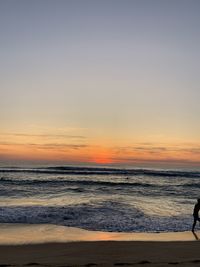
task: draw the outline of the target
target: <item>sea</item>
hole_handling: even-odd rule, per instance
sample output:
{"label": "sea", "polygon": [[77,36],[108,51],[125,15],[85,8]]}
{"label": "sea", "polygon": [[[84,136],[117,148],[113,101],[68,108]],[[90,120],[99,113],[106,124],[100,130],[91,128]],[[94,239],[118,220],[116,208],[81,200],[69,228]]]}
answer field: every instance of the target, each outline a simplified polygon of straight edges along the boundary
{"label": "sea", "polygon": [[153,232],[186,231],[190,230],[193,222],[193,209],[196,199],[200,197],[200,170],[183,170],[132,168],[104,167],[62,166],[53,166],[43,167],[39,167],[0,167],[0,223],[43,224],[51,224],[74,227],[96,231],[123,232]]}

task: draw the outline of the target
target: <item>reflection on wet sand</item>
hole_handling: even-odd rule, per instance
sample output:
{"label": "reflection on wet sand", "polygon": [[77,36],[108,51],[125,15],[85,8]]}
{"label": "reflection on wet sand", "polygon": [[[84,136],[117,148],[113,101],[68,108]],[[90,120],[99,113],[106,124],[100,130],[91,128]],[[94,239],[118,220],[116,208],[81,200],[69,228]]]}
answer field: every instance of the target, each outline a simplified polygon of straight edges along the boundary
{"label": "reflection on wet sand", "polygon": [[111,232],[89,231],[77,228],[61,226],[44,224],[33,225],[29,224],[0,224],[0,244],[19,244],[48,243],[55,242],[53,243],[67,242],[90,241],[190,241],[199,240],[198,234],[197,232],[193,233],[189,231],[187,232],[176,232],[154,233],[133,233]]}

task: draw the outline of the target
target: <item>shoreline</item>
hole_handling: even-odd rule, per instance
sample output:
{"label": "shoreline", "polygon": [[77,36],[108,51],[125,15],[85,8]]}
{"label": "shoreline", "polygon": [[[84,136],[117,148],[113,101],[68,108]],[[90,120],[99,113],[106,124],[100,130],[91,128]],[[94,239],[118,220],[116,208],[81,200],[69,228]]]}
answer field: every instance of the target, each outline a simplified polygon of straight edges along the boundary
{"label": "shoreline", "polygon": [[[26,267],[30,266],[35,267],[59,267],[80,266],[85,267],[94,266],[133,266],[138,267],[144,265],[150,267],[163,267],[173,265],[192,267],[196,266],[200,266],[200,256],[199,252],[200,244],[195,237],[192,232],[156,233],[118,233],[89,231],[76,228],[62,226],[48,225],[0,224],[0,266],[13,267]],[[200,239],[200,232],[196,232],[197,239]]]}
{"label": "shoreline", "polygon": [[78,228],[47,224],[10,224],[4,223],[0,225],[0,245],[13,245],[34,244],[57,243],[79,242],[106,241],[146,241],[159,242],[191,241],[195,241],[200,239],[200,233],[198,232],[192,233],[191,231],[179,232],[159,232],[155,233],[145,232],[113,232],[91,231]]}

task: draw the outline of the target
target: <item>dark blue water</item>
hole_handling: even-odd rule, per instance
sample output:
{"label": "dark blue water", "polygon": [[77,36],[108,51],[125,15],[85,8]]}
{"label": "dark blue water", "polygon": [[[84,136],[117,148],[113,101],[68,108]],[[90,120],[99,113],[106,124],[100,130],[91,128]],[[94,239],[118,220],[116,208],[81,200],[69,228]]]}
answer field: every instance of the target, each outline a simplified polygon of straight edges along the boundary
{"label": "dark blue water", "polygon": [[158,231],[183,231],[191,229],[192,219],[192,210],[197,198],[200,197],[200,172],[196,171],[137,169],[101,168],[79,167],[61,167],[19,168],[0,168],[0,223],[49,223],[77,227],[94,230],[111,231],[121,231],[125,232],[134,231],[140,232],[141,231],[153,232]]}

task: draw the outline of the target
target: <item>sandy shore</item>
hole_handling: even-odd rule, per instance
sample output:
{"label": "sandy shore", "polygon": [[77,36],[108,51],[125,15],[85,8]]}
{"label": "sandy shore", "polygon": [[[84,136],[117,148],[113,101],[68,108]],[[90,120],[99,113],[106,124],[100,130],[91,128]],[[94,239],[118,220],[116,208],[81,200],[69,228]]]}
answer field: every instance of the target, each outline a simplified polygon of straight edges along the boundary
{"label": "sandy shore", "polygon": [[159,266],[171,266],[175,265],[182,266],[200,266],[200,242],[196,239],[200,238],[200,233],[197,232],[195,237],[191,232],[175,233],[167,233],[163,234],[159,233],[148,234],[144,233],[107,233],[87,231],[80,229],[47,225],[10,225],[4,224],[0,226],[0,267],[11,266],[79,266]]}

